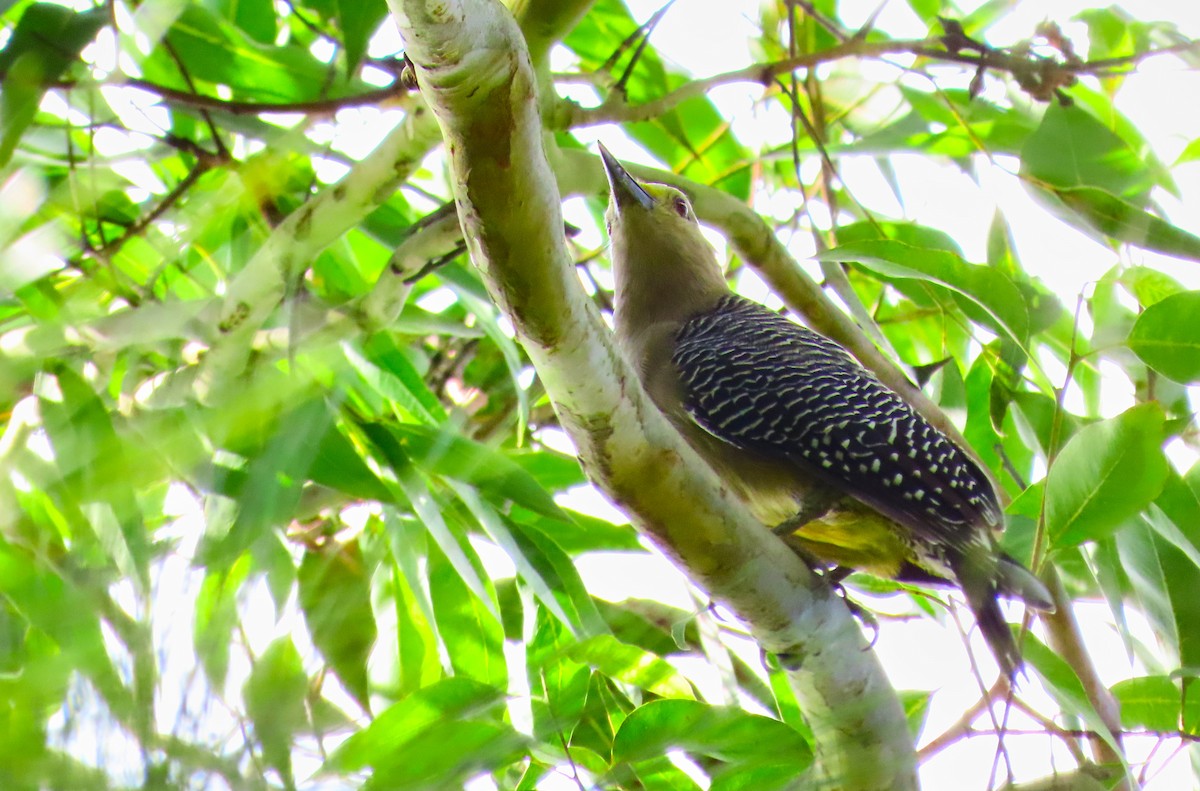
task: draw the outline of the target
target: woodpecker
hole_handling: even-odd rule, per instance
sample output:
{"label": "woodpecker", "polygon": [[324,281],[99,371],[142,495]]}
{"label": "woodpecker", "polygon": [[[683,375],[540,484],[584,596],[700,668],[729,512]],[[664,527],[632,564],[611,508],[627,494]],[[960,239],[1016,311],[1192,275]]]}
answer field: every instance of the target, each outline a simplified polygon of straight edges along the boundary
{"label": "woodpecker", "polygon": [[685,193],[668,185],[637,182],[603,146],[599,147],[611,190],[606,216],[615,282],[614,327],[619,346],[634,366],[651,400],[759,519],[818,561],[898,579],[955,583],[960,588],[1002,670],[1011,678],[1021,666],[1020,654],[996,597],[1016,597],[1035,609],[1053,611],[1052,599],[1040,580],[996,545],[1004,518],[990,480],[969,455],[833,341],[731,291]]}

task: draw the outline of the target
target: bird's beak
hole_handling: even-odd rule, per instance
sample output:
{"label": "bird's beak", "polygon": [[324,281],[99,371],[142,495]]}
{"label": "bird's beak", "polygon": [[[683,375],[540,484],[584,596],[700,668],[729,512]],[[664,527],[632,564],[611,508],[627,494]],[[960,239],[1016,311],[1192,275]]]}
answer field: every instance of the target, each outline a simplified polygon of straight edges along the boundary
{"label": "bird's beak", "polygon": [[613,202],[619,211],[633,205],[639,206],[646,211],[654,207],[654,199],[625,169],[618,161],[603,145],[599,143],[599,149],[609,182],[611,195]]}

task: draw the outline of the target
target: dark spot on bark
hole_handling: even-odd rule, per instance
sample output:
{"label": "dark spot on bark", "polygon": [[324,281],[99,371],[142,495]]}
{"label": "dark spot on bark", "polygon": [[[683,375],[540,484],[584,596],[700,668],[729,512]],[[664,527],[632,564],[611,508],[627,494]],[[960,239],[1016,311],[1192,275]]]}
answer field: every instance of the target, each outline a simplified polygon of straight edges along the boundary
{"label": "dark spot on bark", "polygon": [[243,301],[238,303],[227,317],[219,323],[218,328],[221,333],[227,333],[238,327],[246,318],[250,311],[250,306]]}
{"label": "dark spot on bark", "polygon": [[290,279],[293,275],[294,260],[290,251],[282,255],[279,268],[282,275],[285,279]]}
{"label": "dark spot on bark", "polygon": [[310,235],[311,231],[312,216],[313,210],[311,204],[307,204],[299,210],[300,214],[297,221],[295,236],[296,240],[304,240]]}
{"label": "dark spot on bark", "polygon": [[[585,460],[588,472],[594,479],[608,481],[612,479],[612,470],[609,455],[608,444],[614,432],[609,414],[585,415],[569,411],[560,405],[560,413],[564,422],[574,424],[586,439],[586,448],[582,448],[581,458]],[[580,436],[574,432],[569,432],[574,436]]]}
{"label": "dark spot on bark", "polygon": [[333,189],[332,193],[334,201],[341,201],[345,199],[347,190],[345,184],[338,184]]}

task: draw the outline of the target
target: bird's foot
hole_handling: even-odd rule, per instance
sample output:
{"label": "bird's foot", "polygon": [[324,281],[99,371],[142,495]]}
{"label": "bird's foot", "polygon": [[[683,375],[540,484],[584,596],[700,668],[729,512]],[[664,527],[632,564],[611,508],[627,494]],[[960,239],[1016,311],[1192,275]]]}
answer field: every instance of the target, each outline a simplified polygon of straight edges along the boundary
{"label": "bird's foot", "polygon": [[851,598],[842,583],[855,569],[843,566],[834,566],[825,570],[824,575],[835,592],[841,597],[853,616],[859,620],[871,633],[868,648],[874,647],[879,635],[879,622],[871,611]]}
{"label": "bird's foot", "polygon": [[806,525],[824,516],[831,508],[837,498],[833,494],[814,493],[805,497],[803,504],[796,514],[775,526],[771,529],[775,534],[781,536],[788,536],[794,534]]}

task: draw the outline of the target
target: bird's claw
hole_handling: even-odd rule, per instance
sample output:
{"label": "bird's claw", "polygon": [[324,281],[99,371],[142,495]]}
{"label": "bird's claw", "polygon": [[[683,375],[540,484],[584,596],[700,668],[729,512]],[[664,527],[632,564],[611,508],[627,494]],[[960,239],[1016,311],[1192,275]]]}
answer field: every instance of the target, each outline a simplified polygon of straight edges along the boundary
{"label": "bird's claw", "polygon": [[828,495],[814,495],[807,496],[797,513],[771,528],[774,533],[782,537],[786,537],[798,532],[806,525],[824,516],[831,508],[836,498]]}
{"label": "bird's claw", "polygon": [[842,583],[855,570],[842,566],[835,566],[826,570],[825,575],[830,585],[843,600],[852,615],[858,619],[872,633],[867,648],[873,648],[879,637],[879,621],[871,611],[851,598]]}

